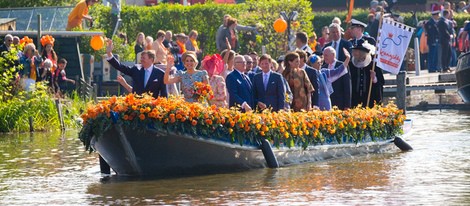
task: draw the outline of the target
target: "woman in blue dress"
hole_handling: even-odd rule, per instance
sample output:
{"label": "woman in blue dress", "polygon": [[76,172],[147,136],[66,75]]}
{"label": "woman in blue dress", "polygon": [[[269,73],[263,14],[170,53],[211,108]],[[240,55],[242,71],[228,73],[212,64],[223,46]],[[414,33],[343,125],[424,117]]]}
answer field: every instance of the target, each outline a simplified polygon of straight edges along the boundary
{"label": "woman in blue dress", "polygon": [[345,48],[344,51],[346,58],[343,64],[333,69],[321,69],[322,62],[321,58],[314,54],[309,57],[309,62],[312,67],[315,68],[317,75],[319,98],[319,102],[318,106],[320,110],[331,110],[331,101],[330,96],[333,92],[332,82],[333,82],[348,72],[347,66],[350,60],[350,54]]}
{"label": "woman in blue dress", "polygon": [[197,70],[196,68],[198,64],[198,59],[197,61],[196,53],[191,51],[187,51],[182,55],[182,59],[184,66],[186,70],[184,71],[178,71],[174,77],[170,76],[171,69],[174,65],[174,58],[172,55],[168,55],[167,60],[167,65],[164,77],[164,83],[167,84],[180,83],[180,92],[184,97],[186,101],[191,102],[197,102],[197,98],[194,94],[194,82],[202,82],[208,84],[208,75],[207,71],[203,70]]}

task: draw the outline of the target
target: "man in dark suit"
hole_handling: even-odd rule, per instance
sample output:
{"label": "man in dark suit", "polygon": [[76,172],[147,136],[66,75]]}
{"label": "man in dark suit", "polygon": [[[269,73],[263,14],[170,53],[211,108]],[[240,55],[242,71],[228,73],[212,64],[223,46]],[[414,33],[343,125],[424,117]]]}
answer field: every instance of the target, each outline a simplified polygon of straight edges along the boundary
{"label": "man in dark suit", "polygon": [[108,40],[107,45],[106,54],[107,52],[107,60],[114,68],[131,77],[134,83],[131,91],[137,94],[142,94],[147,92],[151,92],[154,98],[163,97],[167,97],[167,92],[163,77],[164,77],[164,72],[153,65],[155,57],[155,52],[146,50],[142,52],[141,59],[141,65],[137,64],[131,67],[122,64],[112,55],[113,45],[112,40]]}
{"label": "man in dark suit", "polygon": [[4,44],[0,45],[0,54],[2,54],[4,52],[9,52],[10,50],[11,45],[13,42],[13,36],[9,34],[7,34],[4,39]]}
{"label": "man in dark suit", "polygon": [[436,8],[431,12],[432,16],[431,19],[428,20],[425,25],[425,30],[427,38],[427,44],[429,48],[429,50],[427,60],[428,70],[430,73],[435,72],[441,71],[442,67],[439,63],[440,56],[438,51],[440,46],[439,37],[440,36],[438,27],[437,25],[439,21],[440,17],[440,9]]}
{"label": "man in dark suit", "polygon": [[437,27],[439,32],[439,40],[441,48],[440,47],[441,53],[441,67],[443,72],[450,72],[450,68],[451,52],[451,39],[453,38],[454,34],[453,25],[451,21],[450,20],[450,14],[449,10],[444,10],[443,13],[442,11],[443,15],[437,23]]}
{"label": "man in dark suit", "polygon": [[354,19],[351,19],[351,24],[352,38],[350,41],[352,44],[352,46],[356,46],[360,40],[364,40],[366,41],[370,44],[374,46],[376,45],[376,41],[373,37],[367,36],[364,35],[364,32],[366,26],[368,26],[364,23]]}
{"label": "man in dark suit", "polygon": [[353,52],[351,51],[352,43],[342,38],[341,33],[341,28],[339,24],[333,23],[329,25],[329,32],[331,40],[331,42],[327,43],[324,48],[328,47],[329,46],[333,47],[335,49],[336,55],[337,60],[344,62],[346,58],[345,54],[344,53],[343,48],[346,48],[349,53]]}
{"label": "man in dark suit", "polygon": [[319,105],[318,101],[318,97],[319,93],[318,94],[319,89],[317,73],[314,68],[311,67],[306,64],[307,58],[307,54],[305,51],[301,50],[296,50],[296,53],[299,55],[300,59],[299,68],[303,69],[305,70],[310,81],[314,88],[314,92],[312,92],[312,98],[311,96],[312,101],[312,105],[310,106],[317,106]]}
{"label": "man in dark suit", "polygon": [[237,55],[234,59],[234,64],[235,70],[228,74],[226,78],[226,87],[229,94],[229,107],[237,106],[241,107],[242,111],[250,111],[254,108],[254,104],[253,87],[251,82],[247,76],[244,73],[246,69],[246,63],[245,58],[241,55]]}
{"label": "man in dark suit", "polygon": [[[342,110],[347,109],[351,107],[351,76],[349,72],[348,72],[332,83],[333,92],[330,96],[332,106],[336,106]],[[333,69],[338,67],[344,63],[336,59],[336,52],[334,48],[330,46],[324,48],[323,55],[324,53],[324,63],[322,67],[328,69]]]}
{"label": "man in dark suit", "polygon": [[263,110],[270,107],[273,111],[278,111],[284,108],[285,98],[286,90],[285,92],[282,76],[278,73],[271,71],[271,56],[265,54],[260,57],[259,66],[263,72],[257,73],[254,77],[253,87],[254,99],[259,109]]}

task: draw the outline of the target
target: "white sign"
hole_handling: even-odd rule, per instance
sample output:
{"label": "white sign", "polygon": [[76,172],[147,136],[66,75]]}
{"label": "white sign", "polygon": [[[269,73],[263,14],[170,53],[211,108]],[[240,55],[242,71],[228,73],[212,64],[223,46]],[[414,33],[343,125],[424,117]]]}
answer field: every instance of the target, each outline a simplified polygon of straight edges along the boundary
{"label": "white sign", "polygon": [[394,74],[398,74],[409,44],[413,34],[414,28],[408,26],[397,22],[392,20],[388,18],[387,19],[383,19],[382,27],[378,41],[377,66],[381,68]]}

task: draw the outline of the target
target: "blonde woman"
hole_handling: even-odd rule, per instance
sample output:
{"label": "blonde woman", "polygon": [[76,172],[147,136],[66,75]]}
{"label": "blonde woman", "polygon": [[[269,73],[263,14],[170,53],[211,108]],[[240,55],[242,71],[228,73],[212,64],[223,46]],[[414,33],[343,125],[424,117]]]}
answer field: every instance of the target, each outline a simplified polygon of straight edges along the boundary
{"label": "blonde woman", "polygon": [[182,61],[187,71],[180,71],[173,77],[170,76],[171,69],[174,65],[174,59],[173,55],[167,55],[167,65],[164,77],[164,83],[166,84],[181,83],[181,91],[186,101],[191,102],[196,102],[197,100],[194,95],[194,82],[202,82],[207,84],[209,83],[208,78],[209,80],[207,71],[203,70],[197,70],[198,61],[195,53],[190,51],[183,53],[182,57]]}
{"label": "blonde woman", "polygon": [[[135,43],[134,50],[136,58],[137,58],[137,54],[145,50],[146,44],[145,40],[145,36],[143,32],[139,32],[137,35]],[[136,60],[137,62],[137,59]]]}

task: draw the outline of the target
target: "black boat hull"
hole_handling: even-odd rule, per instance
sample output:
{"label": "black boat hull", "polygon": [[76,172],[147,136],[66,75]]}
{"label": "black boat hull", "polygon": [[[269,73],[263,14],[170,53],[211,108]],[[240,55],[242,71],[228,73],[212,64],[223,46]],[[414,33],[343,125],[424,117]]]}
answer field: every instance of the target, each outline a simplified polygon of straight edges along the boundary
{"label": "black boat hull", "polygon": [[[253,146],[242,146],[222,141],[182,135],[174,133],[162,133],[152,130],[138,132],[116,125],[99,138],[93,137],[92,144],[95,149],[119,176],[151,176],[192,175],[228,172],[267,167],[266,161],[260,148]],[[271,148],[280,166],[295,164],[369,153],[379,153],[392,148],[392,140],[383,140],[383,141],[352,144],[317,145],[311,146],[306,149],[296,147],[292,148]]]}
{"label": "black boat hull", "polygon": [[467,53],[459,57],[459,59],[456,71],[456,76],[458,91],[458,93],[461,97],[465,103],[470,103],[470,53]]}

